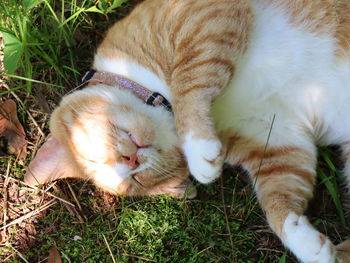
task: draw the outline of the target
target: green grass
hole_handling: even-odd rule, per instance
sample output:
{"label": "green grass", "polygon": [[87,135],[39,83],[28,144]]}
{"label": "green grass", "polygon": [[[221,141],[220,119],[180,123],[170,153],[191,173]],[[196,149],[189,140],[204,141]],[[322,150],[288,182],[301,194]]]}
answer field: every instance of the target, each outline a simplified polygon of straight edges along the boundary
{"label": "green grass", "polygon": [[[49,85],[54,81],[55,87],[66,87],[71,88],[79,84],[81,72],[77,71],[77,68],[89,68],[90,58],[88,53],[82,51],[93,49],[91,45],[95,45],[99,39],[91,36],[96,36],[96,34],[91,34],[92,30],[101,32],[101,28],[105,29],[107,25],[108,14],[121,5],[124,1],[120,0],[108,1],[98,1],[98,4],[91,0],[84,0],[80,1],[74,0],[51,1],[47,0],[25,0],[21,1],[7,0],[0,1],[0,10],[1,17],[7,18],[0,21],[0,31],[2,31],[5,44],[5,59],[4,63],[9,75],[15,72],[22,77],[19,79],[27,81],[16,83],[22,86],[28,93],[32,93],[33,80],[40,80],[42,84]],[[84,30],[89,30],[90,34],[84,36]],[[100,22],[96,22],[94,18],[99,18]]]}
{"label": "green grass", "polygon": [[[241,177],[227,170],[222,184],[218,182],[209,186],[198,186],[199,196],[194,200],[176,200],[166,196],[153,197],[135,201],[121,197],[116,199],[111,208],[104,209],[97,191],[89,184],[71,182],[83,209],[78,211],[86,221],[82,224],[76,216],[72,215],[61,202],[50,209],[46,216],[36,223],[36,245],[22,256],[29,262],[38,262],[47,258],[50,247],[57,246],[64,262],[112,262],[112,256],[118,262],[179,262],[282,262],[296,262],[283,248],[278,240],[269,229],[250,187],[238,179]],[[125,15],[132,6],[131,1],[120,6],[123,1],[117,0],[22,0],[1,0],[0,5],[0,26],[5,42],[5,65],[11,78],[8,82],[9,86],[21,97],[28,110],[33,114],[41,110],[34,98],[43,94],[48,101],[58,102],[64,93],[78,85],[82,75],[90,66],[96,45],[101,39],[106,28],[119,18]],[[321,231],[330,234],[333,240],[344,239],[347,228],[343,208],[341,204],[341,192],[339,188],[339,171],[333,163],[334,154],[326,148],[320,151],[320,164],[318,171],[320,179],[318,192],[325,193],[312,204],[310,211],[311,218],[315,219],[314,207],[323,212],[332,207],[331,212],[326,215],[316,213],[317,219],[313,222]],[[15,225],[9,229],[10,238],[6,245],[0,248],[0,256],[10,249],[13,253],[5,262],[23,262],[15,250],[19,245],[13,243],[18,229]],[[37,137],[37,131],[28,118],[26,110],[22,109],[20,114],[31,142],[35,144]],[[10,177],[22,178],[23,174],[22,167],[16,163],[13,157],[9,157],[15,165],[11,170]],[[39,112],[35,117],[43,129],[47,129],[47,119]],[[2,166],[7,166],[8,157],[0,159]],[[63,181],[60,186],[65,191],[68,185]],[[1,95],[6,95],[9,91],[0,89]],[[75,235],[82,238],[75,241]],[[113,255],[107,250],[109,245]],[[67,190],[67,195],[73,199]]]}
{"label": "green grass", "polygon": [[[347,224],[344,212],[342,205],[340,191],[337,180],[341,180],[342,176],[341,177],[341,172],[337,169],[332,160],[332,153],[329,149],[325,148],[326,149],[320,149],[320,155],[322,159],[326,164],[327,172],[319,166],[317,172],[321,180],[320,184],[324,184],[331,196],[341,223],[342,227],[346,228]],[[345,184],[342,181],[341,184]]]}
{"label": "green grass", "polygon": [[[257,251],[256,248],[261,247],[254,232],[250,227],[258,225],[267,230],[259,209],[255,204],[253,208],[247,206],[245,199],[246,195],[234,193],[231,187],[224,188],[228,219],[228,226],[225,220],[224,206],[220,197],[219,183],[208,187],[200,187],[201,195],[205,196],[205,200],[178,200],[165,196],[155,197],[133,201],[126,198],[118,198],[114,208],[105,210],[98,206],[89,195],[85,185],[79,191],[84,193],[80,199],[84,215],[87,215],[86,223],[82,224],[76,218],[68,213],[63,206],[50,212],[48,216],[42,220],[41,229],[54,224],[58,228],[52,233],[45,233],[37,236],[44,241],[39,251],[35,250],[28,255],[30,260],[34,261],[43,258],[53,244],[73,262],[113,262],[103,237],[105,236],[117,262],[145,262],[138,258],[142,257],[160,262],[264,262],[266,256],[264,251]],[[243,183],[237,183],[237,178],[227,172],[225,184],[230,185],[236,185],[239,190],[243,187]],[[245,217],[248,209],[254,209],[253,215],[249,218]],[[231,244],[227,226],[232,234],[233,248]],[[281,254],[268,255],[276,260]],[[73,240],[74,236],[78,236],[83,239],[77,241]]]}

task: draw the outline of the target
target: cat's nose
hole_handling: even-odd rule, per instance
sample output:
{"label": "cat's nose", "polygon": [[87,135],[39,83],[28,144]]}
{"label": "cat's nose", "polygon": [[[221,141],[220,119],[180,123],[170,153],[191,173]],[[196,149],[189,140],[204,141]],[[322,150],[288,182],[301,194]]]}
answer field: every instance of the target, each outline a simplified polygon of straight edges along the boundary
{"label": "cat's nose", "polygon": [[138,158],[136,153],[135,153],[128,155],[124,155],[121,157],[122,161],[122,163],[129,165],[132,169],[134,169],[138,167],[139,165]]}

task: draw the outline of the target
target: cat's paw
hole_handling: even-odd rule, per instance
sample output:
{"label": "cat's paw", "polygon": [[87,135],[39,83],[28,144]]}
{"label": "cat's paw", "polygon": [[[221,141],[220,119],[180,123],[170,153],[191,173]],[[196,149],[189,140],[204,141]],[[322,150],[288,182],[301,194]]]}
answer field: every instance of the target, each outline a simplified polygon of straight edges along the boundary
{"label": "cat's paw", "polygon": [[335,248],[331,241],[322,234],[315,229],[313,227],[309,222],[305,216],[299,216],[291,212],[287,217],[284,224],[283,229],[285,236],[284,243],[302,262],[307,263],[335,263]]}
{"label": "cat's paw", "polygon": [[207,184],[215,180],[221,175],[224,159],[221,154],[222,150],[222,143],[218,140],[214,140],[198,139],[193,137],[191,132],[186,135],[185,140],[183,146],[183,150],[187,160],[190,172],[199,183]]}

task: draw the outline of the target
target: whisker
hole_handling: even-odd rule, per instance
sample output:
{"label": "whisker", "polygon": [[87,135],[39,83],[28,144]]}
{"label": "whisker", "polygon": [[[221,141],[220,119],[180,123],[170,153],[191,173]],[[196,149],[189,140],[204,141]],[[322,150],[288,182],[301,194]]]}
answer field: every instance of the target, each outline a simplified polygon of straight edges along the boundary
{"label": "whisker", "polygon": [[[178,175],[180,174],[173,170],[167,169],[161,165],[160,165],[156,159],[153,159],[153,160],[152,164],[150,168],[155,171],[168,178],[175,177],[180,176]],[[176,168],[177,171],[181,171],[184,169],[180,169]]]}
{"label": "whisker", "polygon": [[[170,172],[169,170],[164,167],[164,165],[161,165],[160,161],[157,159],[156,159],[152,156],[148,157],[153,161],[154,161],[154,165],[158,165],[156,166],[164,171]],[[189,169],[187,167],[177,167],[174,169],[178,170],[182,170],[180,171],[187,170]]]}

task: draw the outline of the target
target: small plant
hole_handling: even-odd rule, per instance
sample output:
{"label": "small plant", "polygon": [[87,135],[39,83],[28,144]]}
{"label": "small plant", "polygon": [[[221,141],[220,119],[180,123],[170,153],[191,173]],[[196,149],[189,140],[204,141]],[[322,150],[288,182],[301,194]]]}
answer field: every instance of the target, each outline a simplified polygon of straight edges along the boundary
{"label": "small plant", "polygon": [[[2,34],[5,46],[4,51],[4,63],[8,76],[22,80],[26,80],[23,86],[28,94],[32,93],[32,83],[39,79],[41,84],[50,85],[52,84],[57,87],[73,87],[79,84],[80,80],[80,74],[77,70],[79,63],[77,60],[81,58],[75,54],[77,47],[77,39],[76,35],[78,28],[86,26],[91,26],[93,31],[93,21],[89,18],[88,14],[95,13],[105,16],[121,5],[124,1],[120,0],[108,1],[97,1],[97,4],[90,0],[85,0],[81,1],[73,0],[69,1],[65,0],[60,1],[38,0],[24,0],[19,2],[14,0],[4,0],[0,2],[0,17],[7,18],[0,21],[0,31]],[[86,48],[81,46],[79,48]]]}
{"label": "small plant", "polygon": [[332,198],[334,204],[340,220],[342,226],[344,229],[347,225],[345,216],[341,201],[340,192],[338,185],[338,181],[342,179],[341,173],[334,164],[332,160],[332,154],[330,150],[326,148],[320,148],[320,156],[326,165],[327,172],[319,166],[317,172],[320,177],[321,181],[320,183],[325,185]]}

